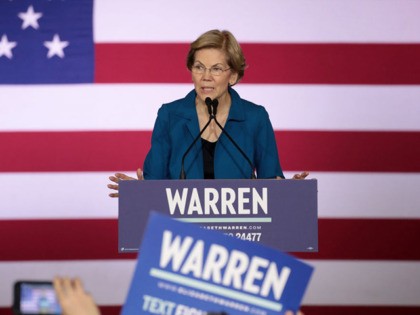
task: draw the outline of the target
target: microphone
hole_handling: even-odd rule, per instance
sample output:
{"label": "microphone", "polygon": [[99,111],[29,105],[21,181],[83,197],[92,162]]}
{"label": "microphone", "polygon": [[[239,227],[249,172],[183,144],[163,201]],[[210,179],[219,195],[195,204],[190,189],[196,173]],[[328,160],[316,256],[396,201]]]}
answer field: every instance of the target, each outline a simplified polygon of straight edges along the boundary
{"label": "microphone", "polygon": [[[208,109],[208,112],[211,118],[213,116],[213,119],[216,113],[214,112],[214,116],[212,112],[212,105],[214,106],[214,103],[209,96],[205,99],[205,103]],[[216,106],[217,108],[218,103],[218,101]],[[213,110],[214,111],[214,108]]]}
{"label": "microphone", "polygon": [[218,104],[218,100],[216,99],[215,98],[213,101],[210,100],[211,103],[212,101],[213,112],[213,118],[218,126],[231,142],[237,149],[246,160],[250,166],[251,170],[251,179],[256,179],[256,176],[254,170],[255,168],[248,156],[246,154],[239,146],[229,134],[218,121],[216,117]]}
{"label": "microphone", "polygon": [[215,117],[217,113],[217,109],[218,105],[219,104],[217,99],[215,99],[212,101],[209,97],[208,100],[209,98],[209,102],[212,106],[213,110],[213,114]]}
{"label": "microphone", "polygon": [[186,179],[186,175],[184,167],[185,159],[188,154],[194,145],[198,140],[209,125],[212,119],[216,119],[212,112],[211,106],[213,103],[210,97],[205,98],[205,103],[207,107],[209,115],[210,116],[208,121],[198,135],[187,149],[184,154],[182,158],[181,166],[181,170],[180,174],[179,179]]}

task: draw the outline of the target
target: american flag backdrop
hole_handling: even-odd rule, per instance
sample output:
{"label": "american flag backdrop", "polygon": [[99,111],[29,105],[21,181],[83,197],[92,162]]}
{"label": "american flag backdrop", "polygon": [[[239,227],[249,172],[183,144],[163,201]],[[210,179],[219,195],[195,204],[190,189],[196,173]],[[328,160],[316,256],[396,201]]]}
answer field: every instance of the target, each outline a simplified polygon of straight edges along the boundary
{"label": "american flag backdrop", "polygon": [[242,81],[236,88],[242,97],[265,106],[275,129],[282,166],[289,178],[292,173],[308,170],[319,186],[319,254],[296,254],[316,268],[304,301],[305,315],[338,314],[396,315],[420,314],[420,0],[287,1],[271,0],[192,1],[100,0],[0,0],[0,313],[10,314],[13,282],[20,279],[47,280],[56,275],[80,276],[102,309],[103,314],[117,314],[125,299],[134,268],[135,256],[117,253],[117,200],[108,198],[107,177],[117,171],[132,173],[141,165],[150,146],[151,132],[158,108],[163,103],[182,97],[194,87],[184,63],[190,42],[206,31],[214,28],[230,30],[240,40],[249,66]]}

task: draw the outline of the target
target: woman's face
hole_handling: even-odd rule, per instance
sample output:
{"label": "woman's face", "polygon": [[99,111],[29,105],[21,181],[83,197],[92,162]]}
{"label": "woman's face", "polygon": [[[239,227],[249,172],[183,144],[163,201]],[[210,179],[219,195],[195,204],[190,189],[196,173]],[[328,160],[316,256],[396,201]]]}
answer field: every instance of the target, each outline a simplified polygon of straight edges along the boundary
{"label": "woman's face", "polygon": [[[229,69],[226,56],[224,52],[218,49],[207,48],[199,50],[195,53],[195,60],[193,64],[192,74],[192,78],[199,102],[204,103],[204,101],[208,96],[212,99],[218,98],[220,104],[226,103],[228,99],[228,85],[236,83],[237,74],[230,70],[225,69]],[[222,72],[218,76],[210,73],[210,68],[227,70]],[[198,66],[205,67],[204,73],[196,73],[193,68]]]}

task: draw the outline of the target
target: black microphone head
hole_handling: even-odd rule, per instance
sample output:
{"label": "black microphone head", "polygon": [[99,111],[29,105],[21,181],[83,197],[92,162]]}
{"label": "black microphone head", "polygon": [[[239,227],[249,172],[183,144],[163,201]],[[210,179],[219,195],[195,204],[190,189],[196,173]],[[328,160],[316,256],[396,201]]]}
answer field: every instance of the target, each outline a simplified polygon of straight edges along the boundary
{"label": "black microphone head", "polygon": [[212,104],[213,106],[213,114],[215,115],[217,114],[217,110],[218,104],[219,104],[217,99],[214,99],[212,103],[214,104]]}
{"label": "black microphone head", "polygon": [[208,109],[208,112],[211,117],[212,115],[212,111],[211,106],[213,102],[210,97],[208,97],[205,99],[205,103]]}

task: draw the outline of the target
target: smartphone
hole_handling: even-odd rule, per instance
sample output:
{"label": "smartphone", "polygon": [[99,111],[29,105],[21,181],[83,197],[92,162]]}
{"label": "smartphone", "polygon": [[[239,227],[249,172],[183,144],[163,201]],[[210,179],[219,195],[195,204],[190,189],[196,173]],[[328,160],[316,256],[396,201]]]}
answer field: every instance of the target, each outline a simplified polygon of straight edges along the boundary
{"label": "smartphone", "polygon": [[14,285],[14,292],[13,313],[19,315],[29,315],[40,314],[57,315],[61,315],[61,309],[55,294],[52,282],[48,281],[17,281]]}

